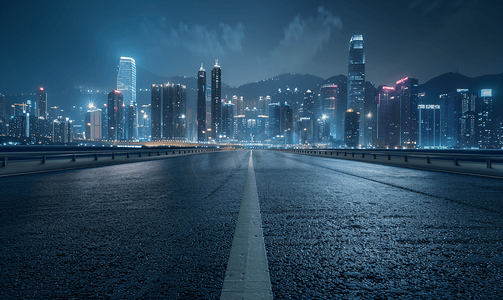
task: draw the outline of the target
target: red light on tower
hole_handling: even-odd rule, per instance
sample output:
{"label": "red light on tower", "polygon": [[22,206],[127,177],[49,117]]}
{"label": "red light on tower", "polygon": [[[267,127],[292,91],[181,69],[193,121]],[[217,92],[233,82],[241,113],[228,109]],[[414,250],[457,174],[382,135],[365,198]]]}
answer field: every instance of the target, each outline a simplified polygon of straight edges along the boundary
{"label": "red light on tower", "polygon": [[40,87],[40,90],[43,91],[45,89],[42,87]]}

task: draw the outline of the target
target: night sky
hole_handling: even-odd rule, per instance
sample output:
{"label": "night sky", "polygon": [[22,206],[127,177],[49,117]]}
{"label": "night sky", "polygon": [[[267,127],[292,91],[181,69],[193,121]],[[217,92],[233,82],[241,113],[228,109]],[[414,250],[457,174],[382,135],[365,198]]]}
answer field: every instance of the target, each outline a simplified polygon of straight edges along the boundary
{"label": "night sky", "polygon": [[66,87],[114,88],[119,56],[130,56],[136,59],[137,67],[165,77],[181,75],[195,76],[201,62],[209,72],[217,57],[222,68],[223,81],[233,86],[272,77],[285,72],[306,73],[326,78],[341,74],[347,75],[348,43],[352,34],[363,34],[366,48],[366,79],[376,84],[390,84],[405,76],[417,77],[421,83],[441,74],[459,69],[459,73],[472,77],[503,72],[503,1],[404,1],[144,1],[3,1],[0,16],[1,55],[0,93],[8,94],[33,91],[42,84],[48,90]]}

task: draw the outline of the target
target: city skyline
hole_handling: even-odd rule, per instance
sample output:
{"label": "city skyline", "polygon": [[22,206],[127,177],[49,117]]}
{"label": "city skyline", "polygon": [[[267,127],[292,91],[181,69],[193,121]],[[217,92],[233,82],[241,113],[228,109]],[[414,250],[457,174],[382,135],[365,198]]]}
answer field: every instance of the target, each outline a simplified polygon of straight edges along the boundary
{"label": "city skyline", "polygon": [[[289,6],[278,4],[264,4],[260,8],[250,9],[249,4],[220,2],[213,5],[201,4],[201,12],[197,13],[187,5],[171,3],[170,9],[156,2],[140,5],[137,1],[114,8],[119,12],[124,12],[122,19],[88,18],[79,26],[68,22],[65,17],[84,18],[92,13],[99,16],[113,5],[89,2],[74,4],[52,3],[42,6],[35,2],[27,7],[9,1],[1,13],[2,33],[8,46],[2,59],[2,65],[10,72],[1,72],[0,91],[5,94],[27,92],[29,86],[45,86],[52,91],[79,85],[110,90],[108,83],[117,64],[116,57],[125,56],[135,57],[138,67],[161,76],[195,76],[191,70],[201,62],[208,64],[216,58],[227,66],[224,83],[235,86],[272,77],[285,72],[306,73],[326,78],[340,74],[347,74],[344,70],[347,65],[347,41],[353,34],[363,34],[366,43],[367,69],[366,79],[376,85],[391,84],[398,78],[409,76],[424,82],[443,73],[456,70],[470,77],[501,73],[502,59],[497,51],[501,46],[502,26],[498,26],[502,21],[494,16],[494,2],[461,1],[454,3],[439,1],[429,4],[424,1],[406,2],[352,4],[320,1],[314,3],[294,2]],[[29,14],[31,9],[53,10],[50,19],[26,21],[22,16]],[[75,39],[85,43],[85,51],[65,46]],[[58,36],[64,36],[69,43],[60,46]],[[44,71],[44,76],[26,70],[31,68]],[[491,40],[491,47],[481,47],[484,40]],[[280,11],[273,19],[266,17],[273,11]],[[68,66],[77,71],[68,77]],[[264,24],[260,25],[253,17],[260,17]],[[159,4],[159,9],[154,12],[155,4]],[[393,16],[393,22],[385,18]]]}

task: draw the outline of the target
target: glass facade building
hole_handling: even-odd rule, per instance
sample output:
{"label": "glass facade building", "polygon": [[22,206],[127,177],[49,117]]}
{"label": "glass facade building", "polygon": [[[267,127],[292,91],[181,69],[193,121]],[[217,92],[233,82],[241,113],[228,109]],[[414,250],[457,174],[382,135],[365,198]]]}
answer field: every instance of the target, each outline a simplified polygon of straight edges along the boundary
{"label": "glass facade building", "polygon": [[131,128],[133,132],[126,131],[126,136],[129,140],[133,140],[138,138],[137,124],[138,124],[137,108],[136,93],[136,68],[135,59],[128,57],[120,57],[119,68],[117,78],[117,90],[123,94],[123,99],[124,103],[128,108],[131,104],[135,108],[129,111],[135,115],[128,118],[128,119],[132,120],[133,124],[126,126],[127,129]]}
{"label": "glass facade building", "polygon": [[[364,113],[365,91],[365,62],[364,43],[362,35],[353,35],[350,40],[349,47],[348,77],[347,90],[347,108],[359,113],[360,115]],[[363,145],[363,122],[360,122],[359,135],[359,143]]]}

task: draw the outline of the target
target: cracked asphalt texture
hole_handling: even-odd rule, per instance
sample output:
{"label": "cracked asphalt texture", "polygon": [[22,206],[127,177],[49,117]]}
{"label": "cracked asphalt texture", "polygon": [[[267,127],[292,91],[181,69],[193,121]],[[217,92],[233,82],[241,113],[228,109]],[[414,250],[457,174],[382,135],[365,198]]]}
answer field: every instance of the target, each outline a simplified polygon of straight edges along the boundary
{"label": "cracked asphalt texture", "polygon": [[333,159],[266,151],[254,152],[254,164],[261,209],[264,235],[274,298],[280,299],[500,299],[503,286],[503,180],[416,170]]}
{"label": "cracked asphalt texture", "polygon": [[[503,184],[501,180],[410,169],[287,153],[253,150],[253,160],[262,215],[263,229],[274,298],[279,299],[500,299],[503,284]],[[133,299],[157,298],[172,299],[219,299],[224,278],[248,165],[249,151],[227,151],[216,153],[192,155],[161,160],[85,169],[0,178],[0,299],[92,298]]]}
{"label": "cracked asphalt texture", "polygon": [[199,299],[218,298],[221,292],[244,184],[249,155],[244,151],[192,155],[169,159],[96,168],[0,178],[0,299],[104,298],[117,299],[161,298],[170,299]]}

